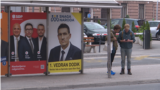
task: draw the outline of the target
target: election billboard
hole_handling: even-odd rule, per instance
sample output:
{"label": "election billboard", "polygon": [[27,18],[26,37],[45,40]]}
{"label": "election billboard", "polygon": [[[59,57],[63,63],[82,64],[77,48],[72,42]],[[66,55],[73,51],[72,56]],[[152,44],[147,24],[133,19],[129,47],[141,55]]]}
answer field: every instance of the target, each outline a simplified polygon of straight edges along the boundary
{"label": "election billboard", "polygon": [[42,73],[46,72],[46,48],[47,44],[46,35],[46,20],[47,14],[45,13],[28,13],[20,12],[22,13],[17,12],[13,12],[10,16],[10,72],[12,75],[17,74],[29,74]]}
{"label": "election billboard", "polygon": [[0,28],[1,30],[0,29],[1,41],[1,75],[9,74],[8,73],[8,13],[4,12],[1,12],[0,15],[1,22],[1,26]]}
{"label": "election billboard", "polygon": [[81,61],[81,52],[82,54],[81,47],[81,14],[79,13],[49,13],[49,23],[48,40],[48,70],[50,73],[65,72],[79,72],[81,69],[82,64]]}

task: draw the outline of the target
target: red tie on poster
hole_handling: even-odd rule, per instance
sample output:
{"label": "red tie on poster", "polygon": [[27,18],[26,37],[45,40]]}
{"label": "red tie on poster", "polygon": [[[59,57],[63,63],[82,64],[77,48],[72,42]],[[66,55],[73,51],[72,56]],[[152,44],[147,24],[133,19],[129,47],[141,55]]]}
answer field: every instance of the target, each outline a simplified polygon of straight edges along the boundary
{"label": "red tie on poster", "polygon": [[[10,72],[12,75],[19,74],[31,74],[42,73],[46,72],[46,43],[46,32],[45,34],[46,28],[46,13],[22,13],[12,12],[10,16],[11,20],[10,27]],[[41,42],[41,43],[38,42],[42,41]]]}

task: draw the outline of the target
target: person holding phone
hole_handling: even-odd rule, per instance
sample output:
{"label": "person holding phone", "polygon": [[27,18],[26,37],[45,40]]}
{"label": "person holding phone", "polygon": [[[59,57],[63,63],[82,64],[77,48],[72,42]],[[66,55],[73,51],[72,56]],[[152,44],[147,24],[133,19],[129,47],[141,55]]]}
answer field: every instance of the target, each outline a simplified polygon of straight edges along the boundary
{"label": "person holding phone", "polygon": [[126,28],[122,31],[121,31],[118,37],[118,42],[120,43],[121,51],[121,74],[120,72],[121,75],[125,73],[124,71],[125,69],[125,56],[127,56],[127,64],[128,74],[131,75],[132,75],[131,70],[131,56],[133,44],[135,42],[135,38],[134,33],[128,28],[130,28],[129,24],[125,24],[124,28]]}

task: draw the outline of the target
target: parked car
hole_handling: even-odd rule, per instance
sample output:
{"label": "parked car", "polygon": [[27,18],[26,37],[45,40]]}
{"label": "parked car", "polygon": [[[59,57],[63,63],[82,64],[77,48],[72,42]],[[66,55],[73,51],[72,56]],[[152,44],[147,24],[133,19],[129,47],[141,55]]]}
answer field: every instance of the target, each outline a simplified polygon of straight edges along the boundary
{"label": "parked car", "polygon": [[[107,34],[107,29],[106,29],[101,25],[97,23],[93,22],[84,22],[84,32],[87,36],[88,37],[94,37],[94,43],[99,43],[100,40],[101,40],[103,44],[105,41],[105,35],[104,34]],[[103,34],[102,36],[99,35]],[[100,38],[101,38],[102,39],[100,39]]]}
{"label": "parked car", "polygon": [[[148,21],[150,25],[151,34],[153,38],[157,38],[158,40],[158,35],[157,34],[158,32],[157,27],[160,22],[160,20],[156,20],[154,21]],[[160,39],[160,38],[159,37],[159,39]]]}
{"label": "parked car", "polygon": [[[146,20],[139,19],[125,18],[126,23],[130,25],[130,30],[132,27],[132,23],[134,20],[135,27],[138,31],[138,29],[141,25],[142,26],[145,21]],[[111,22],[112,25],[111,28],[112,30],[114,26],[118,24],[118,26],[119,24],[122,28],[123,18],[119,18],[121,19],[112,19]],[[104,27],[107,26],[107,22],[104,26]]]}

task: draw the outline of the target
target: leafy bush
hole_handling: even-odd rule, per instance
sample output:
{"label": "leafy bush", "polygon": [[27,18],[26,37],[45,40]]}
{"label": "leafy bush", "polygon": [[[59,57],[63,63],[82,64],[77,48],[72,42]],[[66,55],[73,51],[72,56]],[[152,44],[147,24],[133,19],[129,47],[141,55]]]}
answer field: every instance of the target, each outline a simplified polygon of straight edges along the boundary
{"label": "leafy bush", "polygon": [[[151,31],[150,30],[150,26],[147,20],[143,25],[144,26],[141,26],[140,30],[139,28],[139,33],[143,33],[145,29],[146,30],[149,30],[150,32],[150,42],[152,40]],[[143,40],[143,35],[139,35],[140,40],[144,41]]]}
{"label": "leafy bush", "polygon": [[101,24],[100,20],[98,20],[98,24]]}
{"label": "leafy bush", "polygon": [[126,18],[129,18],[129,15],[126,15]]}
{"label": "leafy bush", "polygon": [[122,32],[124,30],[124,26],[126,23],[125,19],[124,17],[122,25],[122,30],[121,28]]}
{"label": "leafy bush", "polygon": [[134,20],[132,23],[132,30],[135,34],[137,31],[135,27]]}

